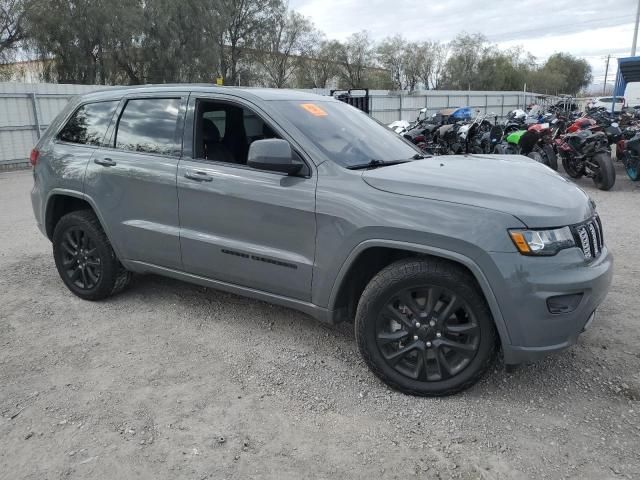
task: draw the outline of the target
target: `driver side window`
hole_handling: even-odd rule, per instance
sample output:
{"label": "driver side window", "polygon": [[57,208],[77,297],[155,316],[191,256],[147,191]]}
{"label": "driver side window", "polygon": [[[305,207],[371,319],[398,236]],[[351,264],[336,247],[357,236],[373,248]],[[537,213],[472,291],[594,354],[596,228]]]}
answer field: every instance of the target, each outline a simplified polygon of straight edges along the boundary
{"label": "driver side window", "polygon": [[219,102],[207,100],[198,100],[196,104],[195,133],[195,143],[194,154],[195,158],[242,165],[246,165],[250,144],[254,141],[269,138],[280,138],[259,115],[245,107],[225,102]]}

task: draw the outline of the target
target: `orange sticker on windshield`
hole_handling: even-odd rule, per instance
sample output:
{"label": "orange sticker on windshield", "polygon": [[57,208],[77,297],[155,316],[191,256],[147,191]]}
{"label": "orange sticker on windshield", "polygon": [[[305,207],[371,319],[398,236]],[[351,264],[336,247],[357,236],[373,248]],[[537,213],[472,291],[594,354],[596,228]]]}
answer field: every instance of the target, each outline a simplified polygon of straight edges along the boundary
{"label": "orange sticker on windshield", "polygon": [[317,105],[312,103],[307,103],[303,104],[300,104],[302,108],[303,108],[310,113],[315,116],[326,116],[328,115],[326,111],[325,111]]}

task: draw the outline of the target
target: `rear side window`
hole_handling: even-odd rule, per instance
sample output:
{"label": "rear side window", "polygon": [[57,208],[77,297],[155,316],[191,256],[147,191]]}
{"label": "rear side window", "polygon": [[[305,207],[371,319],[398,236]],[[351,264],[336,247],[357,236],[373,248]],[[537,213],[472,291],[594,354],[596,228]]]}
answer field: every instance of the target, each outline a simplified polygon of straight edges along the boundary
{"label": "rear side window", "polygon": [[118,149],[157,154],[170,155],[178,155],[180,151],[180,143],[178,139],[177,130],[180,102],[180,98],[148,98],[144,99],[134,99],[127,102],[119,120],[116,131],[115,146]]}
{"label": "rear side window", "polygon": [[106,102],[89,103],[82,106],[76,111],[63,128],[58,135],[58,139],[65,142],[90,145],[100,145],[103,138],[106,132],[112,117],[118,104],[118,101],[108,101]]}

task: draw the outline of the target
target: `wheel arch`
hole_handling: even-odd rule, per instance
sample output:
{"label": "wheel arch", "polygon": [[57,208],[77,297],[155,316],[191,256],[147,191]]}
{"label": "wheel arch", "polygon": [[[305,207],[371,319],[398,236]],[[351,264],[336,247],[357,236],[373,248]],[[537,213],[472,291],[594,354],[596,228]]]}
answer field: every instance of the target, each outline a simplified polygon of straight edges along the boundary
{"label": "wheel arch", "polygon": [[92,198],[83,193],[74,190],[60,189],[54,189],[48,195],[45,208],[45,231],[48,238],[52,240],[55,226],[62,216],[73,211],[88,209],[92,211],[96,216],[101,226],[111,243],[116,255],[120,258],[116,247],[111,241],[111,236],[98,208]]}
{"label": "wheel arch", "polygon": [[489,307],[501,340],[502,344],[510,344],[508,331],[498,303],[488,280],[480,267],[470,258],[460,253],[423,245],[382,239],[365,241],[354,248],[341,268],[334,283],[329,299],[328,308],[333,324],[354,318],[355,306],[366,285],[376,273],[388,265],[400,259],[413,257],[428,258],[436,258],[450,262],[454,265],[467,271],[476,282]]}

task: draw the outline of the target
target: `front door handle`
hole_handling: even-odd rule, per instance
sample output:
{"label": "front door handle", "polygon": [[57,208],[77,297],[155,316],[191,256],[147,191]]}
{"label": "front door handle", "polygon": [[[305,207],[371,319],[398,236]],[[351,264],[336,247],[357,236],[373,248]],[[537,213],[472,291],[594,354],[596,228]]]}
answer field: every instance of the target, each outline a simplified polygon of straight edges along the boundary
{"label": "front door handle", "polygon": [[187,170],[184,175],[184,177],[193,180],[204,182],[211,182],[213,179],[213,177],[209,175],[205,172],[199,171]]}
{"label": "front door handle", "polygon": [[96,158],[94,161],[96,164],[108,167],[117,165],[116,164],[116,162],[110,158],[104,157],[106,158]]}

